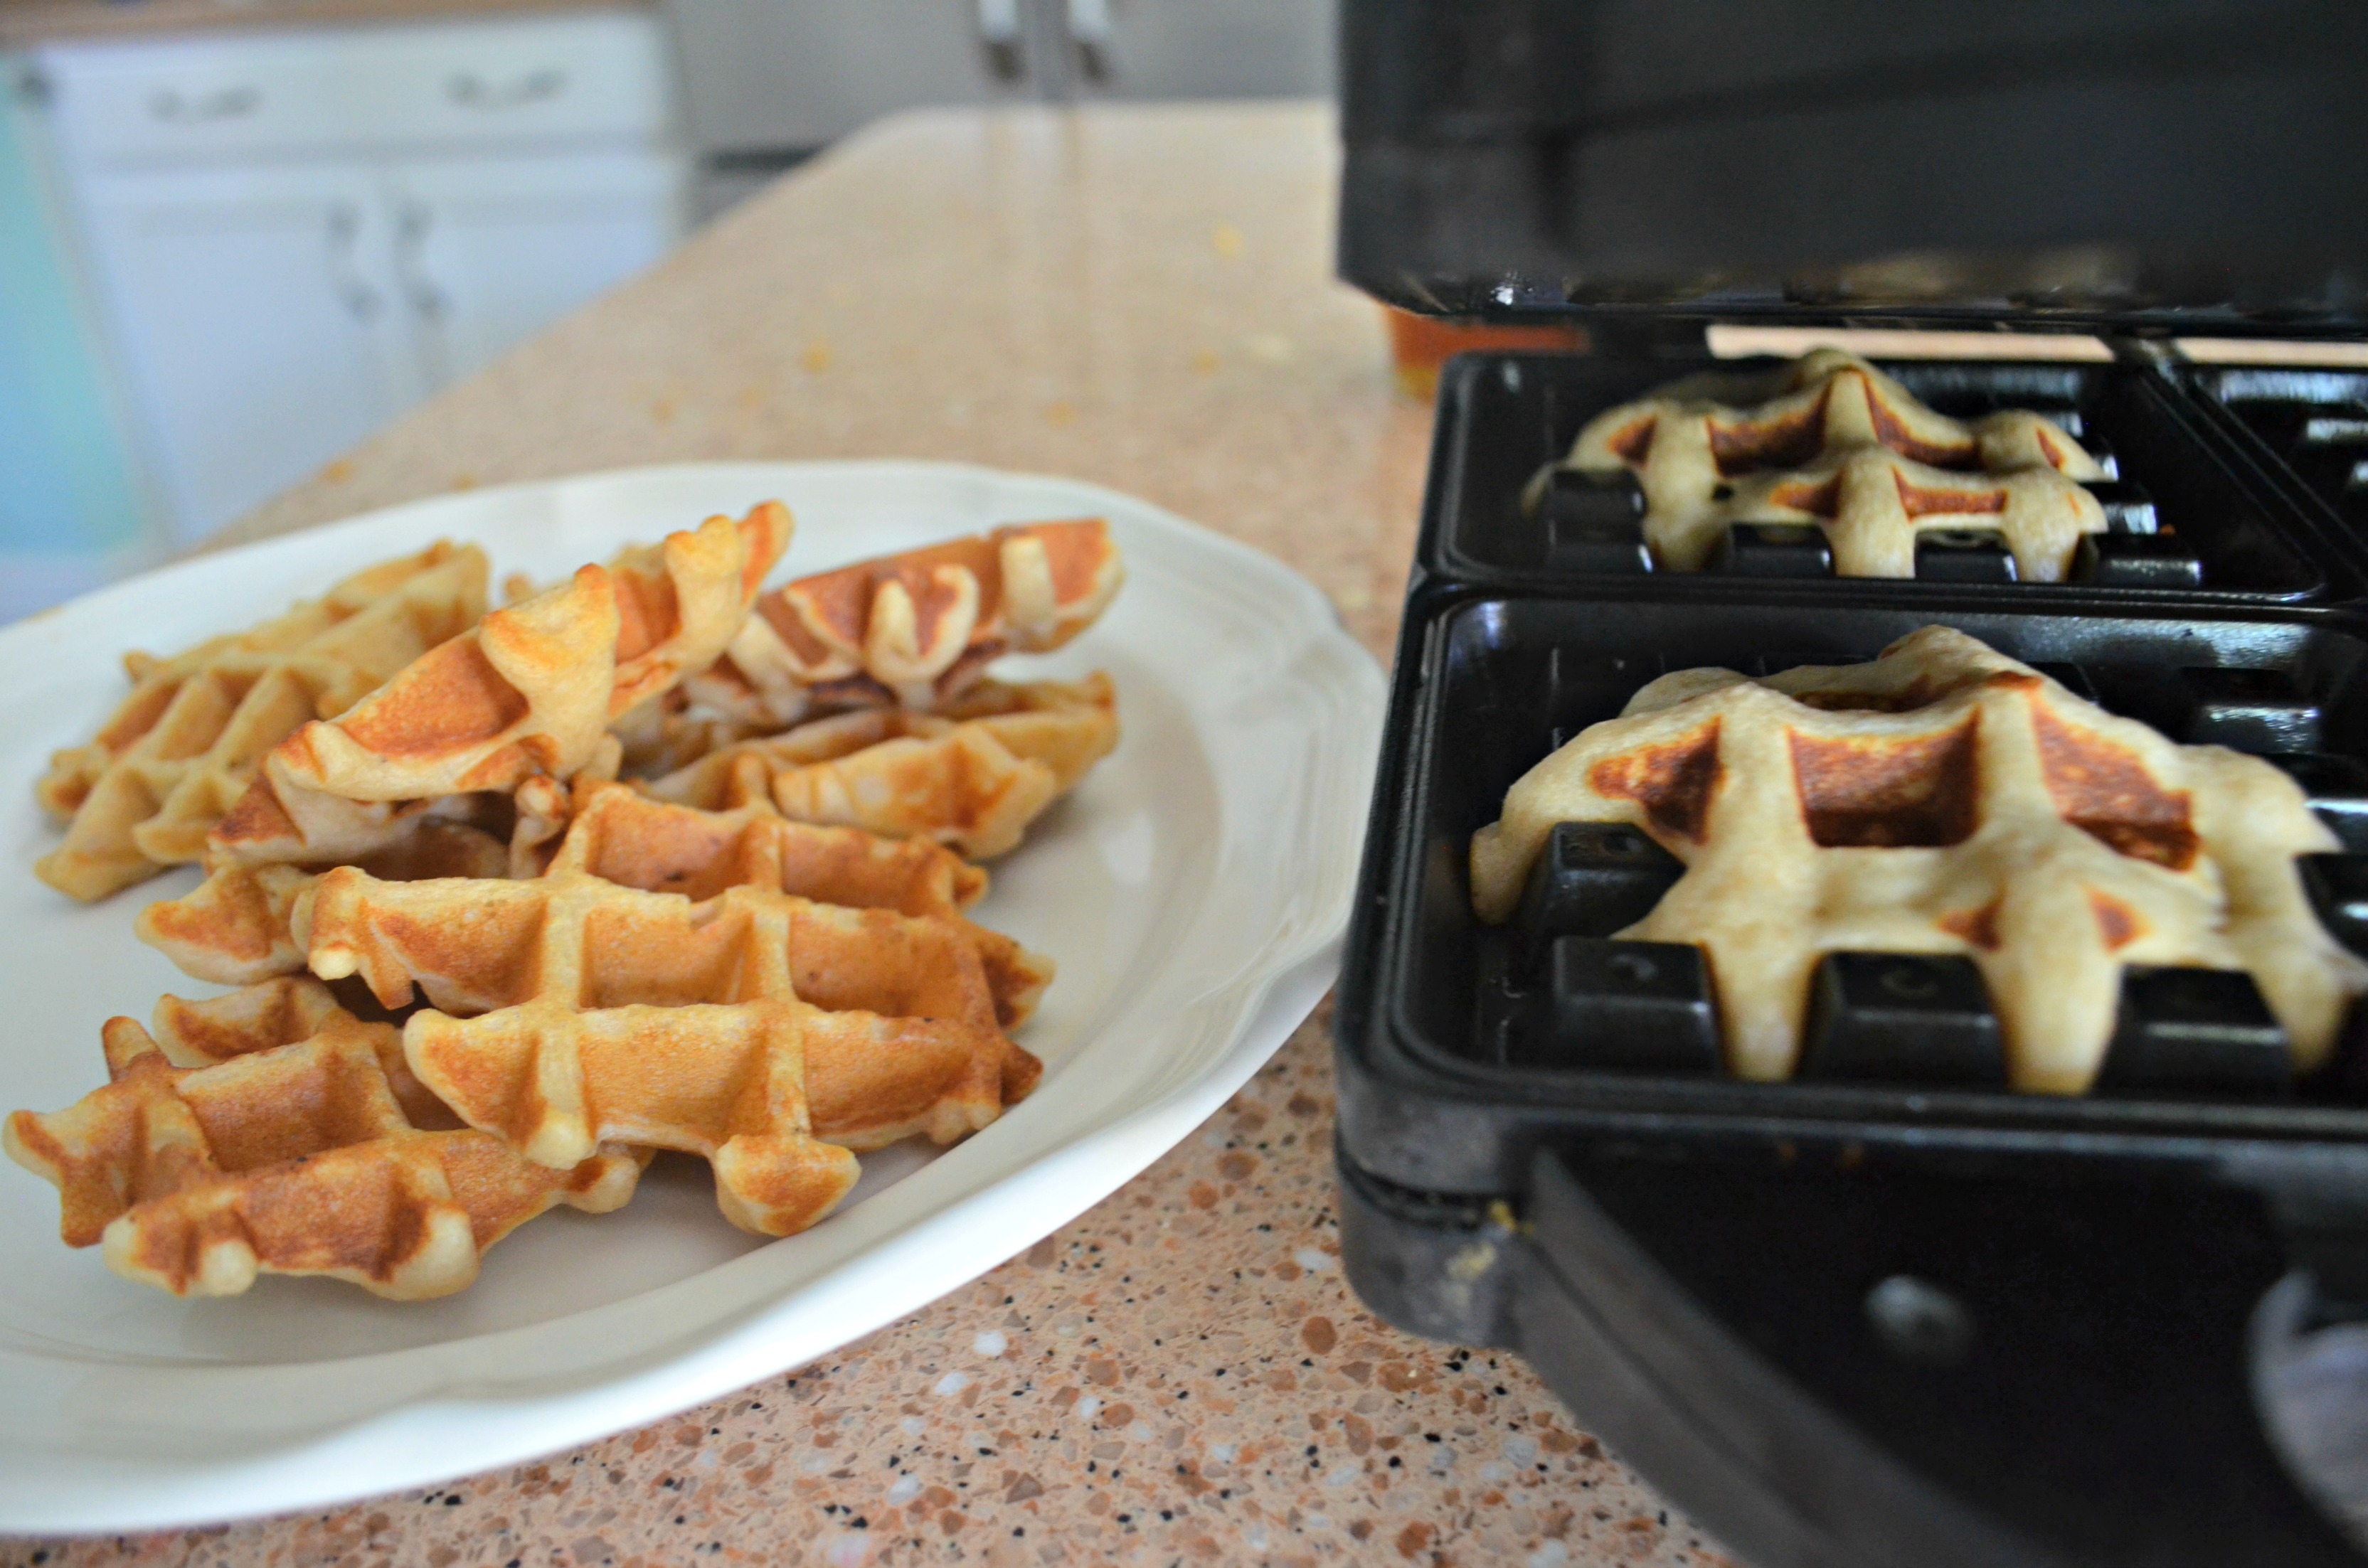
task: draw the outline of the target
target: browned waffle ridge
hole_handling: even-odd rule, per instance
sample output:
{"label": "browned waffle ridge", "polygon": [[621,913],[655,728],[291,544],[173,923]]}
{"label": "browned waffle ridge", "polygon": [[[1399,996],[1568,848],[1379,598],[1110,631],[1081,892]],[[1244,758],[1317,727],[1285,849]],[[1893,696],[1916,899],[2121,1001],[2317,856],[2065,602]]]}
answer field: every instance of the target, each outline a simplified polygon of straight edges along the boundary
{"label": "browned waffle ridge", "polygon": [[249,785],[262,755],[305,722],[336,717],[420,654],[472,626],[485,610],[486,562],[482,551],[440,541],[428,549],[364,569],[313,600],[242,633],[215,638],[172,657],[128,656],[135,687],[89,744],[59,752],[35,791],[45,809],[68,825],[63,844],[36,862],[37,874],[57,890],[85,901],[103,897],[169,866],[199,859],[209,833]]}
{"label": "browned waffle ridge", "polygon": [[933,714],[899,708],[863,710],[812,722],[778,735],[730,744],[644,787],[660,798],[713,809],[768,799],[783,814],[796,820],[852,825],[886,835],[936,839],[972,859],[990,859],[1017,846],[1032,823],[1115,746],[1119,735],[1114,690],[1108,676],[1097,673],[1080,683],[982,683]]}
{"label": "browned waffle ridge", "polygon": [[838,709],[883,705],[930,711],[959,697],[1003,652],[1046,652],[1069,641],[1100,615],[1123,584],[1123,562],[1102,518],[1016,525],[802,578],[761,598],[725,656],[689,684],[697,703],[751,728],[774,730]]}
{"label": "browned waffle ridge", "polygon": [[357,1021],[313,983],[281,983],[201,1005],[167,998],[158,1013],[176,1052],[212,1065],[177,1067],[133,1019],[111,1018],[102,1031],[111,1083],[59,1113],[15,1112],[0,1135],[8,1155],[60,1187],[63,1239],[75,1247],[97,1244],[114,1272],[183,1295],[240,1294],[262,1273],[336,1277],[398,1301],[449,1295],[474,1280],[484,1251],[520,1224],[561,1202],[595,1213],[616,1209],[630,1199],[645,1156],[604,1145],[563,1170],[534,1165],[489,1134],[458,1128],[403,1068],[398,1030]]}
{"label": "browned waffle ridge", "polygon": [[[987,874],[927,839],[891,840],[856,829],[786,822],[762,798],[738,810],[708,812],[651,799],[612,783],[580,783],[558,822],[567,832],[558,849],[525,858],[471,828],[453,829],[455,861],[440,859],[441,824],[429,818],[420,838],[361,867],[381,881],[541,875],[547,857],[620,886],[707,899],[733,885],[757,886],[852,908],[880,907],[912,915],[958,915],[985,894]],[[242,985],[304,970],[312,894],[320,874],[292,866],[232,866],[220,869],[188,896],[151,905],[136,925],[138,935],[197,978]],[[972,938],[989,968],[1001,1024],[1013,1028],[1026,1018],[1051,976],[1050,967],[996,933],[972,926]]]}
{"label": "browned waffle ridge", "polygon": [[569,583],[484,616],[477,627],[410,664],[337,720],[305,724],[271,751],[260,776],[208,840],[209,862],[352,863],[399,840],[410,818],[437,811],[439,802],[473,792],[509,792],[534,777],[564,779],[616,763],[608,724],[714,658],[734,635],[791,533],[790,517],[777,503],[763,504],[736,523],[721,516],[605,566],[586,565]]}

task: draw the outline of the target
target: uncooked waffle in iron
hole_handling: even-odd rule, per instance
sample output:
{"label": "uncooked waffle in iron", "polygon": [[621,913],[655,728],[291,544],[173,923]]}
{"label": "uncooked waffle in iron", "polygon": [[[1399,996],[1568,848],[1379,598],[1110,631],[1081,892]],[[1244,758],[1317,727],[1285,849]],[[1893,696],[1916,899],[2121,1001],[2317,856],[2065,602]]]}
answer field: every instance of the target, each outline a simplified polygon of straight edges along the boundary
{"label": "uncooked waffle in iron", "polygon": [[96,900],[174,864],[199,860],[209,832],[248,786],[264,754],[303,722],[336,716],[426,651],[468,629],[485,612],[486,562],[481,551],[440,542],[419,553],[381,563],[348,577],[321,597],[243,633],[216,638],[165,660],[135,653],[126,659],[135,687],[91,744],[57,753],[35,793],[47,811],[68,824],[63,844],[36,862],[37,873],[51,886],[78,899]]}
{"label": "uncooked waffle in iron", "polygon": [[1103,520],[1098,518],[1013,526],[803,578],[760,598],[724,657],[687,685],[695,703],[753,729],[775,730],[837,709],[893,705],[918,710],[938,710],[979,679],[988,663],[1005,652],[1046,652],[1069,641],[1099,616],[1123,583],[1122,563]]}
{"label": "uncooked waffle in iron", "polygon": [[587,769],[614,768],[618,745],[607,733],[609,722],[714,658],[734,635],[791,529],[787,511],[768,502],[737,523],[721,517],[604,566],[586,565],[569,583],[485,616],[474,630],[418,658],[339,719],[305,724],[272,750],[258,778],[208,840],[209,862],[353,863],[399,839],[408,818],[435,811],[437,801],[472,792],[507,792],[536,776],[565,780]]}
{"label": "uncooked waffle in iron", "polygon": [[2012,554],[2021,581],[2053,583],[2066,578],[2081,535],[2106,530],[2102,506],[2078,482],[2103,480],[2105,472],[2071,436],[2036,414],[2009,410],[1963,424],[1927,408],[1896,382],[1851,354],[1817,349],[1771,376],[1705,373],[1595,416],[1580,432],[1563,465],[1587,472],[1636,472],[1645,495],[1645,536],[1656,563],[1667,570],[1701,571],[1731,526],[1747,523],[1805,523],[1826,531],[1839,575],[1906,578],[1915,575],[1917,534],[1925,529],[1995,529]]}
{"label": "uncooked waffle in iron", "polygon": [[102,1032],[111,1082],[62,1112],[16,1112],[4,1126],[6,1153],[61,1189],[63,1239],[75,1247],[97,1244],[115,1272],[184,1295],[236,1295],[262,1273],[334,1276],[394,1300],[449,1295],[474,1279],[484,1249],[556,1203],[604,1213],[630,1199],[646,1156],[607,1145],[562,1170],[527,1161],[495,1136],[458,1127],[404,1072],[397,1029],[355,1020],[315,985],[281,983],[253,994],[159,1008],[185,1056],[214,1064],[182,1068],[131,1018],[110,1018]]}
{"label": "uncooked waffle in iron", "polygon": [[934,838],[973,859],[991,858],[1018,846],[1029,825],[1115,745],[1119,734],[1113,688],[1107,676],[1097,674],[1079,683],[981,683],[934,714],[898,708],[861,710],[804,724],[776,736],[734,744],[644,787],[659,798],[715,809],[768,799],[791,819],[859,826],[888,836]]}
{"label": "uncooked waffle in iron", "polygon": [[[987,1124],[1033,1086],[1041,1067],[1003,1032],[1026,1014],[1050,975],[1050,964],[962,919],[954,908],[980,882],[938,850],[784,823],[762,806],[725,814],[690,812],[610,787],[590,790],[548,872],[535,881],[382,882],[351,868],[323,875],[309,910],[309,961],[324,979],[359,975],[386,1006],[409,1000],[416,984],[431,1005],[404,1024],[405,1057],[423,1082],[465,1119],[551,1166],[569,1166],[605,1140],[698,1153],[714,1165],[720,1207],[734,1222],[759,1233],[788,1234],[814,1223],[841,1199],[857,1176],[853,1153],[921,1132],[945,1143]],[[825,903],[779,890],[802,880],[830,883],[875,907]],[[682,889],[660,893],[621,884],[611,874]]]}
{"label": "uncooked waffle in iron", "polygon": [[2289,776],[2264,761],[2215,746],[2178,746],[2145,724],[2113,716],[1961,632],[1930,626],[1899,641],[1871,665],[1793,669],[1759,680],[1713,668],[1670,674],[1641,689],[1618,719],[1593,725],[1513,784],[1499,820],[1474,835],[1470,857],[1475,913],[1491,925],[1509,918],[1551,829],[1559,822],[1628,823],[1684,862],[1683,876],[1622,938],[1699,945],[1713,976],[1729,1069],[1748,1079],[1783,1079],[1795,1068],[1814,966],[1830,950],[1965,955],[1984,975],[2017,1088],[2077,1094],[2091,1085],[2114,1030],[2122,971],[2132,964],[2248,971],[2287,1035],[2297,1073],[2328,1058],[2351,1000],[2368,989],[2368,969],[2323,930],[2300,883],[2295,857],[2339,847]]}

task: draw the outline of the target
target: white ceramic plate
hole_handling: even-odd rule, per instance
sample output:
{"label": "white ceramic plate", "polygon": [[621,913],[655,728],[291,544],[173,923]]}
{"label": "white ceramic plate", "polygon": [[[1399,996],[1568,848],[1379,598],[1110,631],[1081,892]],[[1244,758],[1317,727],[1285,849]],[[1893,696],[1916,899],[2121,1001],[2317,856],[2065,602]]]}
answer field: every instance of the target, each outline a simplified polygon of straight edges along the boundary
{"label": "white ceramic plate", "polygon": [[484,544],[495,569],[548,580],[623,545],[778,495],[798,518],[783,576],[1014,520],[1101,514],[1124,551],[1130,582],[1103,621],[1055,656],[1010,662],[1019,677],[1110,670],[1120,691],[1121,746],[995,870],[979,919],[1057,959],[1060,975],[1020,1040],[1048,1064],[1041,1089],[990,1129],[945,1153],[904,1145],[864,1158],[864,1178],[839,1212],[805,1235],[765,1243],[721,1219],[703,1163],[662,1159],[626,1210],[598,1219],[559,1210],[493,1248],[473,1288],[438,1302],[393,1304],[336,1281],[265,1278],[245,1298],[186,1302],[125,1281],[58,1241],[55,1194],[39,1178],[0,1161],[0,1532],[152,1528],[329,1504],[512,1463],[659,1417],[821,1356],[922,1305],[1049,1233],[1132,1177],[1211,1113],[1270,1055],[1331,983],[1350,896],[1383,709],[1383,676],[1311,585],[1270,560],[1125,495],[1081,483],[934,463],[668,466],[441,498],[176,566],[0,631],[0,992],[7,1000],[0,1108],[59,1108],[104,1080],[97,1028],[110,1014],[146,1017],[160,993],[210,995],[131,935],[142,901],[187,890],[188,870],[81,908],[35,881],[29,864],[55,837],[29,794],[51,749],[84,741],[125,689],[117,657],[129,647],[167,651],[273,612],[359,565],[447,536]]}

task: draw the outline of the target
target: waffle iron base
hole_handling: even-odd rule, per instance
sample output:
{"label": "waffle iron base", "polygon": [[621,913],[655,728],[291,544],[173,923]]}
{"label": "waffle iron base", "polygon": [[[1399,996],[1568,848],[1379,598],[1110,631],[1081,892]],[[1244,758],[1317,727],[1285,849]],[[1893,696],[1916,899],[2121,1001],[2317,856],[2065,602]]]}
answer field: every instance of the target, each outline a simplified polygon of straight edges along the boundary
{"label": "waffle iron base", "polygon": [[1614,1143],[1540,1153],[1520,1217],[1404,1192],[1342,1165],[1342,1226],[1351,1283],[1375,1311],[1414,1332],[1522,1353],[1611,1447],[1758,1568],[1838,1564],[1983,1565],[2073,1563],[2352,1564],[2360,1561],[2289,1477],[2255,1419],[2255,1313],[2288,1266],[2260,1199],[2219,1185],[1933,1175],[1885,1162],[1757,1155],[1673,1162],[1665,1151]]}

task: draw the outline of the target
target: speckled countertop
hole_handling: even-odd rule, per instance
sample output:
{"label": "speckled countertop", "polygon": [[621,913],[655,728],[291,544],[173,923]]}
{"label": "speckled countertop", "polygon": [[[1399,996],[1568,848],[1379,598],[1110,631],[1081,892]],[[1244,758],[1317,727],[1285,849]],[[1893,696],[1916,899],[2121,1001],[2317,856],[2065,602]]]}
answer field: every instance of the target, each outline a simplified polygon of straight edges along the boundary
{"label": "speckled countertop", "polygon": [[[719,1561],[774,1563],[1713,1563],[1726,1560],[1585,1433],[1521,1364],[1403,1336],[1362,1312],[1340,1276],[1333,1208],[1328,1004],[1221,1113],[1108,1201],[975,1282],[833,1358],[669,1420],[530,1465],[333,1510],[207,1530],[82,1541],[0,1540],[0,1568],[108,1563],[629,1565]],[[951,458],[1075,475],[1121,487],[1271,552],[1315,581],[1377,657],[1386,658],[1417,517],[1429,413],[1395,396],[1376,311],[1329,276],[1337,154],[1328,114],[1279,107],[941,114],[895,120],[845,145],[698,236],[664,266],[413,415],[233,530],[259,538],[443,490],[666,460],[892,455]]]}

